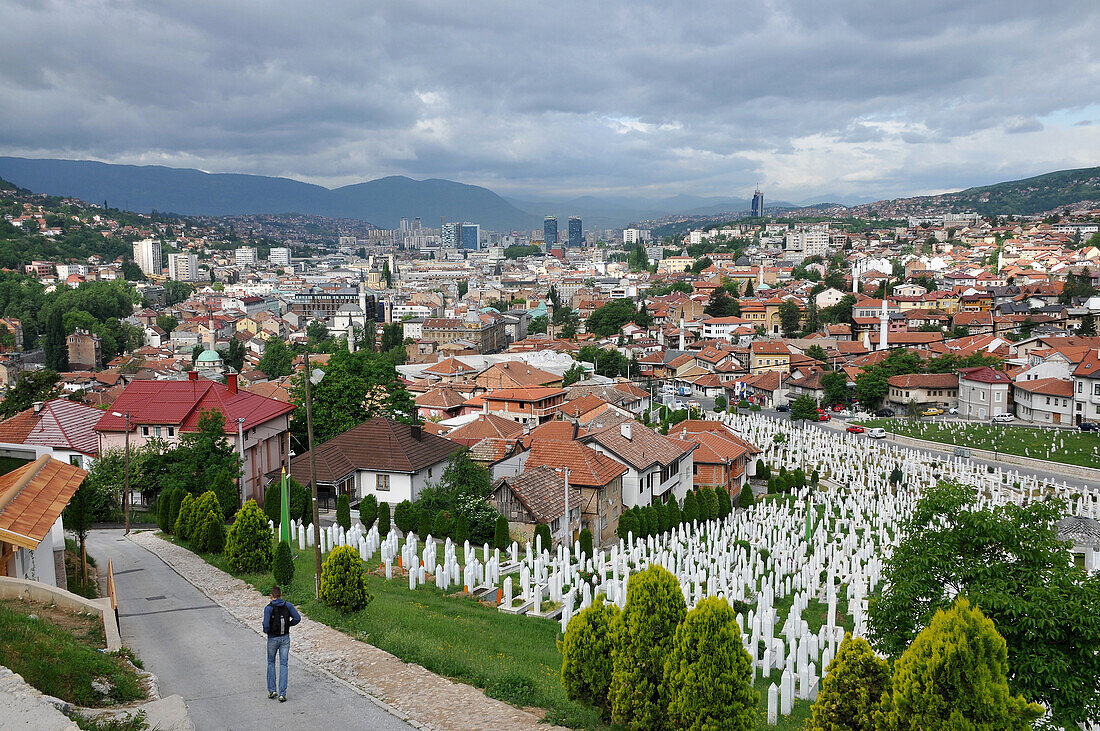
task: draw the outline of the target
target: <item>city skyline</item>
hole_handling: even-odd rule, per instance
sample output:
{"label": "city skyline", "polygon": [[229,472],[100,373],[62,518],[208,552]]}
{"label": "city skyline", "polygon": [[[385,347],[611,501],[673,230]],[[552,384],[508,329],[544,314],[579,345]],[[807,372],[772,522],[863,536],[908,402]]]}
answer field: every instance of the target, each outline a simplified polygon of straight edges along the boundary
{"label": "city skyline", "polygon": [[[1091,2],[1071,2],[1037,8],[1023,3],[957,5],[937,2],[872,10],[846,3],[827,10],[790,1],[766,6],[605,6],[582,9],[567,2],[538,8],[458,8],[382,3],[369,9],[336,3],[320,15],[290,6],[279,9],[244,4],[214,11],[181,4],[142,8],[90,6],[65,1],[41,8],[16,6],[0,35],[0,88],[11,102],[0,111],[0,154],[85,159],[284,176],[330,187],[390,175],[457,180],[523,199],[629,195],[721,195],[748,198],[757,182],[771,200],[876,199],[941,192],[1097,163],[1088,156],[1100,147],[1100,106],[1085,92],[1100,80],[1094,44],[1100,13]],[[460,52],[424,41],[442,27],[462,28]],[[1074,82],[1051,85],[1053,76]],[[48,48],[34,39],[53,38]]]}

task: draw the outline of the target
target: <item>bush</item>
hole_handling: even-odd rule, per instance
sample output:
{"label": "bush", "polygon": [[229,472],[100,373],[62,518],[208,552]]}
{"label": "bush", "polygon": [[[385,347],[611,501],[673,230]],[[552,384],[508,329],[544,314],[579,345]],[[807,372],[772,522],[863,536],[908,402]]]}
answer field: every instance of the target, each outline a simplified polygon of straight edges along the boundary
{"label": "bush", "polygon": [[351,529],[351,520],[350,505],[348,496],[342,494],[337,497],[336,510],[336,524],[346,531]]}
{"label": "bush", "polygon": [[725,397],[720,395],[716,397],[714,401],[714,405],[715,411],[720,412],[724,411],[726,408],[727,402]]}
{"label": "bush", "polygon": [[313,503],[311,490],[306,486],[302,485],[292,478],[288,477],[288,488],[290,492],[290,517],[305,525],[313,524]]}
{"label": "bush", "polygon": [[758,459],[756,466],[755,478],[762,480],[768,480],[771,476],[771,471],[769,465],[762,459]]}
{"label": "bush", "polygon": [[440,510],[436,515],[432,523],[432,529],[431,534],[435,537],[441,539],[448,537],[454,537],[457,544],[461,545],[455,536],[455,520],[448,511]]}
{"label": "bush", "polygon": [[363,608],[373,600],[373,596],[367,591],[362,560],[355,549],[350,546],[336,546],[324,561],[322,568],[320,599],[325,605],[344,611],[357,611]]}
{"label": "bush", "polygon": [[418,511],[418,526],[416,530],[419,538],[423,540],[432,532],[433,526],[433,519],[431,513],[425,508],[421,507]]}
{"label": "bush", "polygon": [[495,522],[494,543],[494,547],[502,551],[506,551],[510,546],[510,538],[508,521],[503,515],[499,515]]}
{"label": "bush", "polygon": [[[535,536],[541,536],[541,547],[543,551],[552,551],[552,537],[549,527],[545,524],[536,524],[534,535]],[[534,536],[532,544],[535,544]]]}
{"label": "bush", "polygon": [[379,504],[378,515],[378,532],[381,537],[386,537],[390,531],[390,506],[386,501]]}
{"label": "bush", "polygon": [[169,506],[168,524],[170,533],[175,533],[175,528],[184,498],[189,494],[183,487],[177,487],[170,490],[173,494]]}
{"label": "bush", "polygon": [[609,690],[611,683],[613,668],[612,658],[614,654],[622,614],[616,604],[605,602],[604,596],[599,593],[591,605],[572,618],[568,624],[564,636],[557,644],[563,658],[561,680],[568,698],[600,709],[604,723],[610,722]]}
{"label": "bush", "polygon": [[719,728],[743,731],[754,731],[757,727],[756,710],[760,695],[753,687],[753,675],[750,656],[744,648],[734,611],[724,598],[706,597],[688,613],[675,631],[671,650],[664,667],[664,689],[668,696],[668,719],[670,727],[700,729]]}
{"label": "bush", "polygon": [[462,546],[469,538],[469,524],[464,514],[459,513],[455,519],[453,528],[455,543]]}
{"label": "bush", "polygon": [[723,519],[729,516],[732,512],[732,501],[729,492],[724,488],[715,490],[718,503],[717,517]]}
{"label": "bush", "polygon": [[682,517],[679,504],[674,495],[665,506],[668,517],[668,524],[670,530],[679,526],[682,521]]}
{"label": "bush", "polygon": [[753,507],[755,504],[755,498],[750,484],[746,483],[740,490],[739,501],[739,506],[745,509]]}
{"label": "bush", "polygon": [[263,511],[268,520],[277,525],[281,522],[281,480],[272,483],[265,489],[263,505]]}
{"label": "bush", "polygon": [[191,493],[186,493],[181,503],[175,527],[175,534],[180,538],[184,540],[189,540],[190,536],[194,510],[195,500]]}
{"label": "bush", "polygon": [[935,728],[993,728],[1011,731],[1032,729],[1032,722],[1045,714],[1041,706],[1027,702],[1023,696],[1011,696],[1007,680],[1007,656],[1006,643],[991,620],[964,598],[960,598],[948,611],[938,610],[927,627],[919,633],[910,646],[895,663],[891,694],[883,696],[882,708],[875,716],[875,728],[893,731],[916,731]]}
{"label": "bush", "polygon": [[238,485],[239,473],[227,470],[223,470],[216,475],[211,489],[207,491],[215,496],[218,507],[222,512],[223,523],[240,508],[240,491]]}
{"label": "bush", "polygon": [[719,509],[720,505],[717,493],[714,488],[708,487],[703,490],[703,497],[706,501],[707,505],[707,520],[713,520],[719,517]]}
{"label": "bush", "polygon": [[204,553],[221,553],[224,549],[226,541],[226,532],[224,518],[221,512],[210,508],[200,523],[192,528],[193,536],[191,540],[191,547],[194,551]]}
{"label": "bush", "polygon": [[417,525],[418,515],[410,501],[404,500],[397,505],[394,509],[393,516],[394,525],[405,535],[415,531]]}
{"label": "bush", "polygon": [[372,494],[367,494],[361,501],[358,509],[360,522],[366,530],[370,529],[378,519],[379,509],[377,498]]}
{"label": "bush", "polygon": [[837,728],[851,729],[855,731],[875,731],[874,714],[884,693],[890,688],[890,668],[887,662],[875,655],[867,641],[862,638],[854,639],[847,633],[821,684],[821,691],[812,708],[812,715],[807,724],[807,731],[830,731]]}
{"label": "bush", "polygon": [[645,532],[647,537],[658,535],[659,531],[659,520],[657,514],[657,509],[652,504],[642,509],[642,518],[645,524]]}
{"label": "bush", "polygon": [[272,563],[272,547],[273,537],[267,517],[254,500],[250,499],[237,513],[229,532],[225,545],[225,555],[230,566],[236,573],[256,573],[265,571]]}
{"label": "bush", "polygon": [[588,558],[593,558],[594,554],[593,545],[593,537],[592,532],[587,528],[585,528],[580,531],[579,540],[581,555]]}
{"label": "bush", "polygon": [[274,552],[274,558],[272,564],[272,571],[276,583],[281,586],[288,586],[292,583],[294,572],[294,567],[290,545],[284,541],[280,541],[277,546]]}
{"label": "bush", "polygon": [[686,615],[686,605],[676,577],[662,567],[654,565],[643,572],[632,574],[628,581],[627,602],[623,615],[617,650],[613,657],[613,670],[609,696],[614,723],[633,729],[652,729],[664,727],[667,698],[662,687],[664,664],[672,647],[674,631]]}
{"label": "bush", "polygon": [[172,519],[172,511],[173,501],[175,504],[175,509],[178,517],[179,506],[182,499],[183,489],[178,487],[172,487],[162,491],[158,497],[157,504],[157,524],[161,532],[167,534],[173,532],[174,526],[174,522]]}
{"label": "bush", "polygon": [[616,535],[624,541],[629,541],[631,533],[635,538],[639,537],[639,528],[637,519],[632,512],[627,511],[620,515],[616,531]]}

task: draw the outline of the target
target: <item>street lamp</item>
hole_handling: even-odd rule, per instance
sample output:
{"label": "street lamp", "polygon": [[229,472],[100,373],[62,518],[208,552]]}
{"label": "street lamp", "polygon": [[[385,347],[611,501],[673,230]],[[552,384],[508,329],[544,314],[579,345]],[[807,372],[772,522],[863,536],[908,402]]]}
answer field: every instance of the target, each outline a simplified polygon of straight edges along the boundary
{"label": "street lamp", "polygon": [[128,409],[124,414],[117,412],[112,412],[112,415],[118,418],[125,418],[125,424],[124,447],[125,451],[124,460],[124,485],[123,502],[124,516],[125,534],[129,534],[130,526],[129,495],[129,444],[130,422],[130,413]]}
{"label": "street lamp", "polygon": [[321,551],[319,519],[318,490],[317,483],[313,432],[312,411],[311,383],[320,383],[324,376],[324,372],[318,371],[318,375],[314,375],[309,362],[309,354],[308,350],[304,353],[305,361],[305,377],[304,381],[306,408],[308,442],[313,515],[315,558],[315,584],[316,598],[320,600],[321,576]]}

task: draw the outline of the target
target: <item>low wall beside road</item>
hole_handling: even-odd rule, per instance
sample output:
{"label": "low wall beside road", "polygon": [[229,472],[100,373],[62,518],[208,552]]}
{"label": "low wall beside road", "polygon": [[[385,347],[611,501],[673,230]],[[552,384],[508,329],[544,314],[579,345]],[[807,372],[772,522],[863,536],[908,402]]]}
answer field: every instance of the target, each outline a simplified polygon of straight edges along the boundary
{"label": "low wall beside road", "polygon": [[0,599],[22,599],[45,604],[53,604],[72,611],[98,614],[102,618],[108,653],[121,649],[122,644],[113,609],[109,598],[87,599],[55,586],[41,582],[8,577],[0,577]]}
{"label": "low wall beside road", "polygon": [[[969,452],[971,457],[1021,467],[1046,471],[1093,482],[1096,486],[1100,486],[1100,469],[1038,459],[1001,452],[965,447]],[[942,451],[965,446],[942,442],[924,440],[897,434],[887,431],[888,439],[901,446]]]}

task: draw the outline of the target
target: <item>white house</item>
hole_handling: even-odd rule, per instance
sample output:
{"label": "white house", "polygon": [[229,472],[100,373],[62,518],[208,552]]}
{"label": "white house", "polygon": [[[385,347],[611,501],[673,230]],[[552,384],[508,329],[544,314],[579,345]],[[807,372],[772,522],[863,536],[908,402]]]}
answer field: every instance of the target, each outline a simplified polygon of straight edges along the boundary
{"label": "white house", "polygon": [[[405,500],[416,501],[425,486],[439,481],[451,457],[466,447],[443,438],[423,431],[419,426],[411,426],[386,417],[375,417],[314,448],[318,488],[334,495],[347,494],[353,504],[371,493],[381,502],[394,505]],[[310,455],[308,451],[294,457],[291,462],[291,476],[305,486],[310,483]]]}
{"label": "white house", "polygon": [[1009,413],[1008,402],[1012,381],[1006,374],[986,366],[961,369],[959,373],[958,404],[959,416],[965,419],[988,420],[999,413]]}
{"label": "white house", "polygon": [[667,502],[672,496],[681,501],[693,484],[693,453],[695,444],[663,436],[631,419],[600,428],[589,425],[590,433],[584,437],[580,441],[598,452],[606,455],[626,466],[628,471],[622,476],[622,503],[627,508]]}

